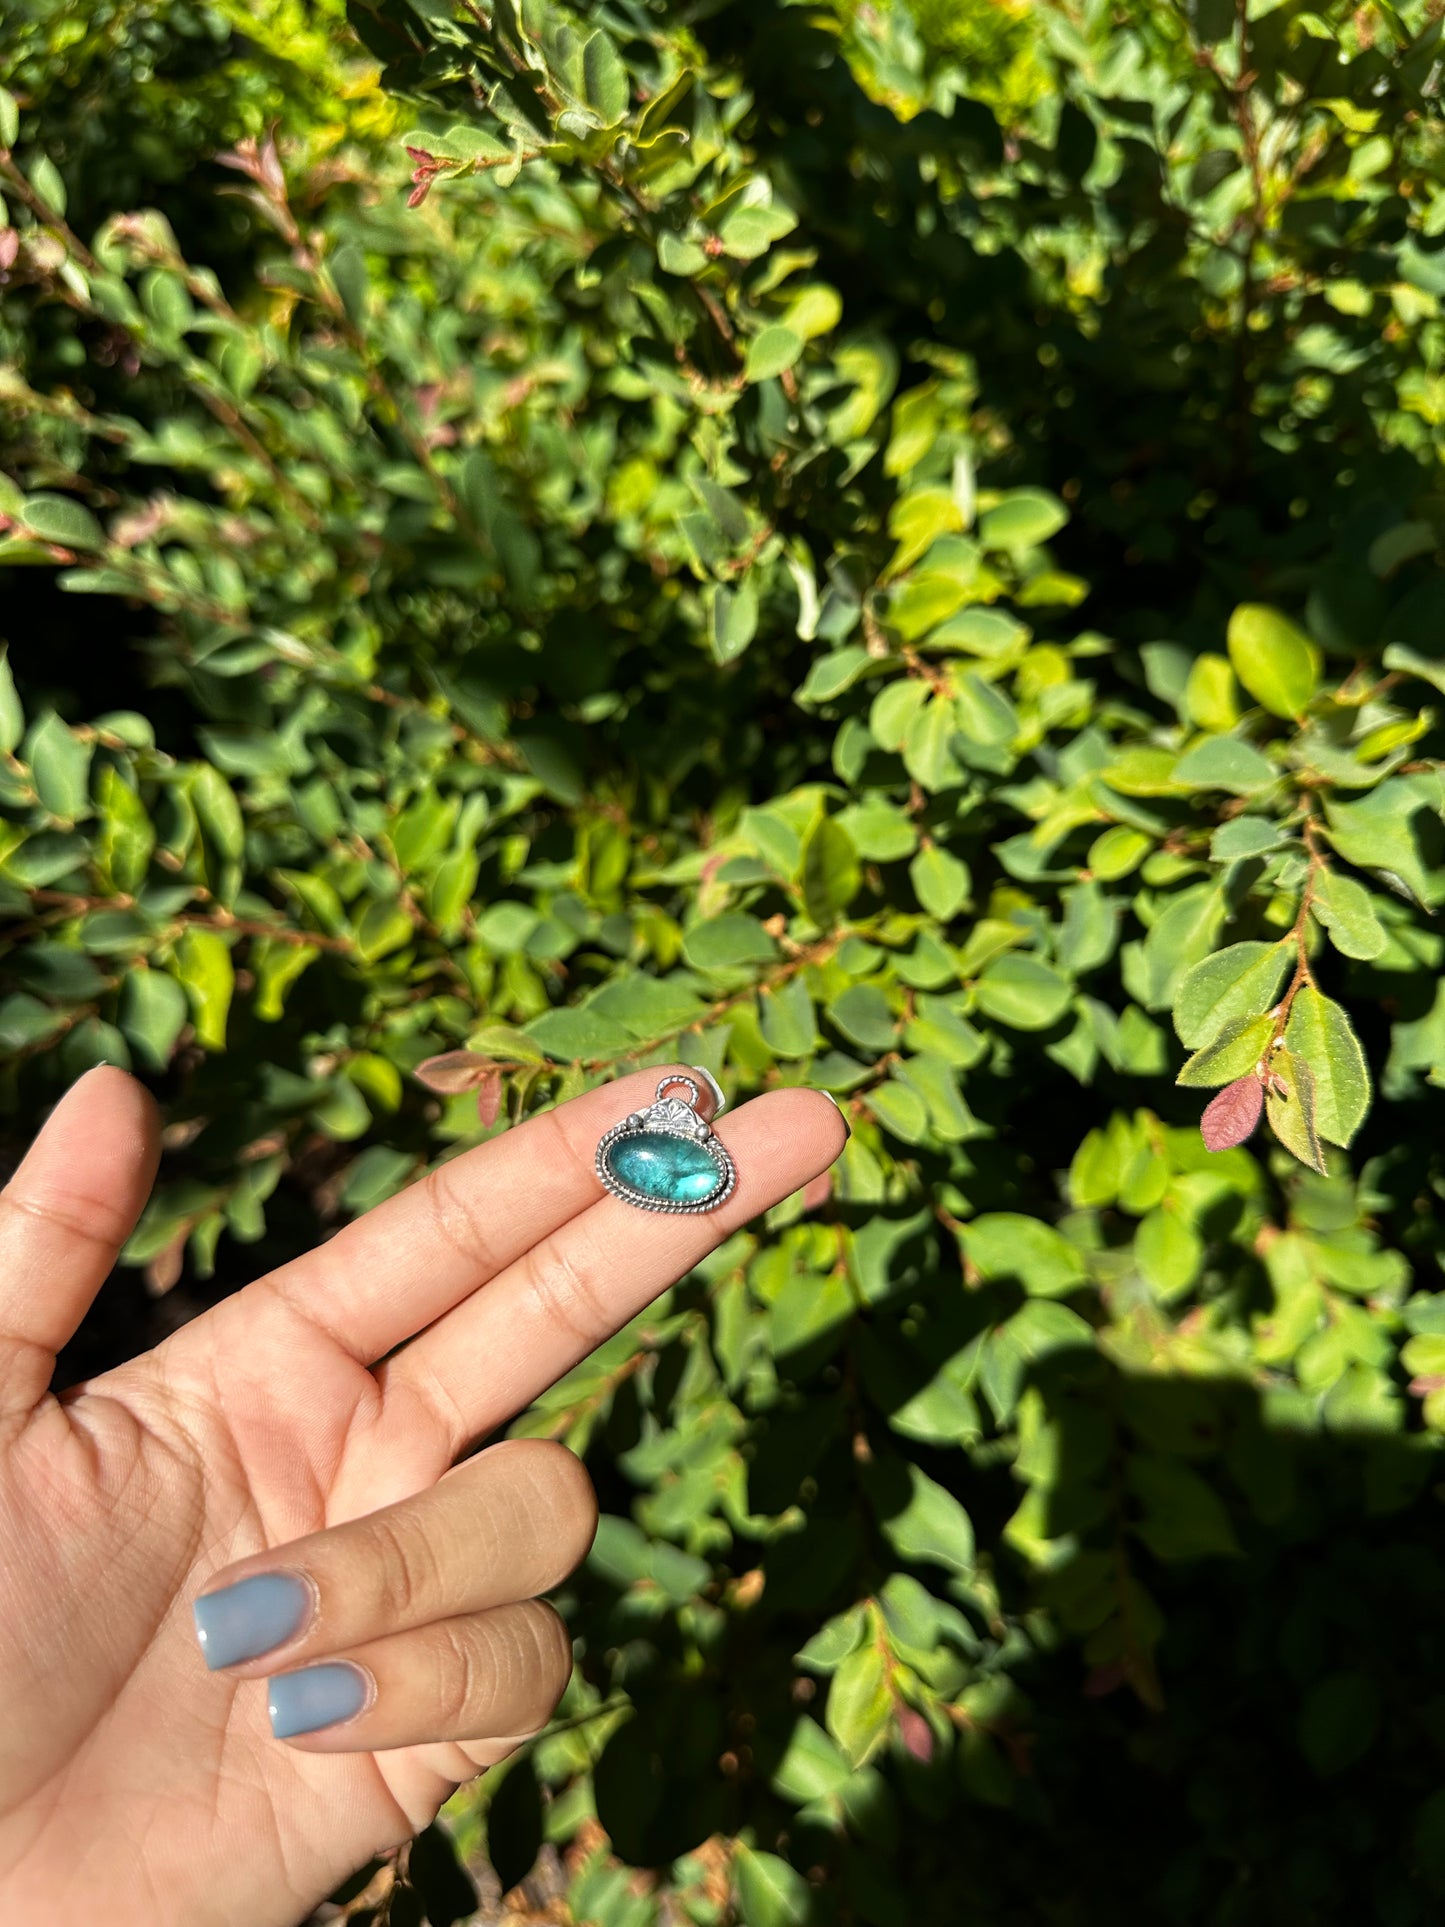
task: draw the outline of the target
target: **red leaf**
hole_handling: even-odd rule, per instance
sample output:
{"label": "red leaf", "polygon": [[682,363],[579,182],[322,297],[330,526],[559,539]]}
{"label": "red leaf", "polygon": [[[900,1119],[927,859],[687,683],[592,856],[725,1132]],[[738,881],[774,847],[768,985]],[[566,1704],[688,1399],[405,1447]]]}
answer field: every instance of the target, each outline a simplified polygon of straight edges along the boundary
{"label": "red leaf", "polygon": [[452,1095],[480,1087],[495,1070],[488,1060],[476,1053],[464,1049],[447,1052],[428,1058],[415,1067],[413,1075],[428,1088],[441,1094]]}
{"label": "red leaf", "polygon": [[1258,1126],[1264,1105],[1264,1085],[1252,1072],[1227,1085],[1209,1104],[1202,1115],[1200,1127],[1203,1140],[1208,1151],[1216,1152],[1245,1143]]}
{"label": "red leaf", "polygon": [[477,1108],[479,1120],[484,1127],[489,1127],[496,1122],[500,1109],[502,1093],[502,1075],[499,1069],[490,1068],[477,1089]]}
{"label": "red leaf", "polygon": [[899,1732],[906,1748],[914,1758],[926,1764],[932,1759],[934,1748],[934,1735],[926,1719],[916,1709],[900,1703],[895,1710]]}
{"label": "red leaf", "polygon": [[0,234],[0,271],[7,270],[13,266],[18,257],[20,242],[18,231],[11,227],[6,227]]}

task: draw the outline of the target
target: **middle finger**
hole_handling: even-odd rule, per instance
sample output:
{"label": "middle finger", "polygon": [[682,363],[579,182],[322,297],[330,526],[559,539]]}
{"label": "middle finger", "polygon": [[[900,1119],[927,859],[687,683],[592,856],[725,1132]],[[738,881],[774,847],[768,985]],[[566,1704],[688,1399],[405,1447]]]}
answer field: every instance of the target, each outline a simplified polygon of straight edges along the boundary
{"label": "middle finger", "polygon": [[236,1562],[219,1574],[195,1604],[196,1632],[208,1667],[248,1677],[306,1663],[373,1639],[532,1598],[562,1581],[586,1555],[595,1530],[597,1507],[586,1472],[574,1455],[552,1442],[517,1440],[496,1446],[455,1468],[432,1487],[400,1502]]}

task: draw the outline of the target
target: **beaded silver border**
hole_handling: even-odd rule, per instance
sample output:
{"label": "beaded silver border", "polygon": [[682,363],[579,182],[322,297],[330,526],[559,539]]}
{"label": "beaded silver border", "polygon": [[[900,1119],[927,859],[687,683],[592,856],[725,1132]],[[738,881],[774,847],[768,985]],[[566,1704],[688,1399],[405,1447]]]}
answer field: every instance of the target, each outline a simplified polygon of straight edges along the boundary
{"label": "beaded silver border", "polygon": [[[737,1185],[736,1167],[725,1145],[713,1134],[710,1124],[699,1116],[700,1129],[696,1134],[668,1129],[651,1119],[649,1107],[632,1113],[606,1132],[597,1145],[594,1162],[598,1179],[609,1193],[638,1208],[672,1214],[698,1214],[714,1210],[731,1196]],[[683,1138],[702,1145],[718,1169],[722,1184],[704,1199],[691,1202],[675,1202],[653,1198],[631,1186],[607,1166],[607,1154],[615,1142],[645,1130]],[[659,1082],[656,1099],[660,1102],[663,1091],[679,1083],[689,1085],[694,1109],[700,1100],[700,1089],[692,1079],[675,1075]],[[725,1102],[715,1080],[705,1071],[701,1072],[719,1100],[717,1108],[720,1112]]]}

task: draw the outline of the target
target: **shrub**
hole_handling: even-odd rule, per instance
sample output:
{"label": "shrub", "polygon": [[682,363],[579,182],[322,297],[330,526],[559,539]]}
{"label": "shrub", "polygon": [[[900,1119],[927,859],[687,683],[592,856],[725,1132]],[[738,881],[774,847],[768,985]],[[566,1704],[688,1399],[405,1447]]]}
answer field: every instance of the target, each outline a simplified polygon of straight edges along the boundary
{"label": "shrub", "polygon": [[561,1847],[578,1921],[910,1922],[1110,1920],[1132,1903],[1167,1921],[1426,1921],[1445,1888],[1435,1491],[1445,1419],[1445,1298],[1438,1289],[1445,806],[1433,696],[1445,686],[1438,446],[1445,230],[1435,8],[1052,4],[547,7],[352,0],[352,23],[400,100],[407,159],[320,140],[311,109],[223,156],[266,238],[224,277],[183,254],[163,212],[121,213],[87,243],[66,228],[42,111],[1,129],[13,230],[0,563],[46,570],[142,647],[155,690],[106,715],[49,679],[42,636],[15,635],[19,694],[0,694],[8,1103],[24,1116],[97,1057],[141,1069],[181,1129],[130,1255],[156,1286],[288,1248],[530,1110],[640,1062],[704,1062],[737,1094],[803,1080],[836,1092],[855,1128],[835,1176],[735,1239],[517,1423],[587,1454],[605,1501],[597,1547],[568,1599],[580,1660],[564,1723],[466,1804],[507,1885]]}

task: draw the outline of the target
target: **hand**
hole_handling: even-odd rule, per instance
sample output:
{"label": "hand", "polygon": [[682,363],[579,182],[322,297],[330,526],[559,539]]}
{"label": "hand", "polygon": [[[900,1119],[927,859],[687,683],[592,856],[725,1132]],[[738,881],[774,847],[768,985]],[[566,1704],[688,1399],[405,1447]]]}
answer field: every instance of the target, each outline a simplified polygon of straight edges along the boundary
{"label": "hand", "polygon": [[232,1296],[143,1357],[55,1397],[48,1390],[56,1351],[74,1331],[144,1205],[157,1162],[158,1122],[148,1093],[122,1071],[93,1070],[63,1098],[0,1201],[0,1917],[61,1927],[104,1918],[109,1927],[290,1927],[367,1859],[412,1837],[455,1789],[545,1723],[570,1674],[570,1646],[558,1616],[537,1598],[587,1552],[596,1509],[582,1465],[557,1444],[517,1440],[453,1465],[739,1226],[819,1173],[839,1153],[846,1127],[818,1093],[788,1089],[756,1099],[719,1125],[740,1174],[736,1193],[712,1215],[648,1214],[602,1192],[592,1164],[603,1131],[654,1095],[657,1069],[598,1088],[446,1163],[318,1248]]}

